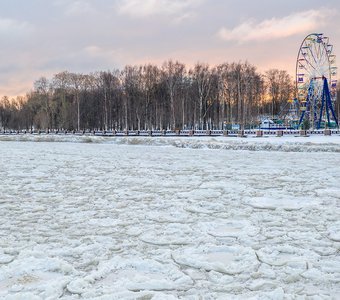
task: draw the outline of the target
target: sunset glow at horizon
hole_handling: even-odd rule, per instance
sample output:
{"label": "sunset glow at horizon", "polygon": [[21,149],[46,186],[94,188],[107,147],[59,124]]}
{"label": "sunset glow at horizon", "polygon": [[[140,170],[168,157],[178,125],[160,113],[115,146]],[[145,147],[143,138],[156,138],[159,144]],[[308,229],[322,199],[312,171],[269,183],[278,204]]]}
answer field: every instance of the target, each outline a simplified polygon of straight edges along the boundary
{"label": "sunset glow at horizon", "polygon": [[0,4],[0,30],[1,42],[0,83],[0,98],[6,95],[12,97],[23,95],[32,89],[34,81],[43,76],[50,78],[55,74],[62,71],[85,73],[105,70],[122,69],[126,65],[142,65],[150,63],[160,65],[170,59],[180,61],[189,67],[198,62],[207,63],[213,66],[223,63],[247,61],[256,67],[262,73],[270,69],[280,69],[285,70],[294,77],[296,59],[300,44],[306,35],[313,32],[323,33],[329,37],[336,55],[340,53],[340,2],[335,0],[324,2],[320,5],[320,1],[264,0],[251,1],[215,0],[52,0],[47,2],[43,0],[24,1],[20,0],[13,0]]}

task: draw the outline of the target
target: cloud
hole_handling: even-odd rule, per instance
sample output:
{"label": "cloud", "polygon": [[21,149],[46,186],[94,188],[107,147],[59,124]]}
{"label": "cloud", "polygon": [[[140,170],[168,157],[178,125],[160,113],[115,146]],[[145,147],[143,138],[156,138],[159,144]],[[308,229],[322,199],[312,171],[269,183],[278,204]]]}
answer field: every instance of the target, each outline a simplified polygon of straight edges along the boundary
{"label": "cloud", "polygon": [[24,36],[28,34],[33,30],[33,26],[31,24],[13,19],[5,18],[0,18],[0,36],[15,37],[20,36]]}
{"label": "cloud", "polygon": [[[16,73],[11,79],[3,78],[3,76],[0,76],[1,81],[0,88],[0,98],[4,96],[8,96],[10,99],[20,95],[21,96],[25,95],[32,87],[32,81],[30,77],[32,74],[31,72],[27,72],[23,74],[25,76],[18,76]],[[37,76],[39,75],[37,74],[33,74]]]}
{"label": "cloud", "polygon": [[90,67],[95,70],[115,68],[122,68],[125,66],[121,62],[126,62],[132,64],[136,61],[136,57],[129,52],[122,48],[104,46],[91,45],[84,47],[78,55],[85,61],[94,65]]}
{"label": "cloud", "polygon": [[78,0],[80,1],[76,1],[70,4],[69,5],[66,10],[65,14],[68,15],[72,16],[77,15],[82,15],[93,12],[94,10],[94,9],[91,4],[86,1],[82,1]]}
{"label": "cloud", "polygon": [[201,3],[203,0],[121,0],[118,4],[118,12],[121,14],[128,15],[131,17],[143,18],[148,17],[154,15],[163,15],[172,16],[177,15],[178,19],[187,18],[191,14],[190,10],[195,6]]}
{"label": "cloud", "polygon": [[96,10],[93,6],[89,1],[85,0],[75,0],[77,1],[71,0],[56,0],[54,3],[55,6],[59,6],[63,7],[65,16],[79,16],[94,12]]}
{"label": "cloud", "polygon": [[243,42],[259,40],[267,40],[283,38],[312,31],[317,29],[326,22],[326,17],[333,13],[328,9],[323,9],[319,10],[310,10],[291,14],[282,18],[271,18],[258,23],[254,20],[250,20],[243,23],[232,29],[222,28],[219,30],[217,34],[220,39],[227,41],[234,41]]}
{"label": "cloud", "polygon": [[114,49],[107,48],[103,48],[95,45],[92,45],[85,47],[83,50],[85,54],[89,57],[99,59],[101,58],[108,62],[113,61],[115,61],[115,59],[118,55],[118,51]]}

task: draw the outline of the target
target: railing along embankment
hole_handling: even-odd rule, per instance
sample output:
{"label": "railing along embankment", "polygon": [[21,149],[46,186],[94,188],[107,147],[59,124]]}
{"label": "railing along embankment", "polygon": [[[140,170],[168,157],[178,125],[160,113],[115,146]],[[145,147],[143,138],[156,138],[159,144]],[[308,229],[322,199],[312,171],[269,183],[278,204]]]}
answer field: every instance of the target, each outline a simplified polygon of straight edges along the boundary
{"label": "railing along embankment", "polygon": [[88,136],[117,137],[127,137],[129,136],[134,137],[141,136],[148,137],[146,136],[155,137],[174,137],[178,136],[187,137],[202,137],[207,136],[216,137],[220,136],[229,137],[262,137],[275,136],[279,137],[286,136],[301,136],[305,137],[312,136],[321,136],[340,135],[340,129],[329,129],[307,130],[272,130],[250,129],[248,130],[109,130],[105,131],[101,130],[86,131],[48,130],[34,130],[30,131],[24,130],[20,131],[12,130],[6,130],[0,131],[0,135],[53,135]]}

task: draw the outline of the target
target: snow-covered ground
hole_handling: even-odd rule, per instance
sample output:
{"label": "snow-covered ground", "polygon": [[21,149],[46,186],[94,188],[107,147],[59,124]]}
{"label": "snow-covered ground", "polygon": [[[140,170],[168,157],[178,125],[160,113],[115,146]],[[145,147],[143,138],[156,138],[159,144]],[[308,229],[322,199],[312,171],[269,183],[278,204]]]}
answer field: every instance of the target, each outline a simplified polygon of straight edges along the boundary
{"label": "snow-covered ground", "polygon": [[340,137],[228,138],[113,138],[49,136],[1,136],[0,141],[0,299],[15,299],[164,299],[340,299]]}

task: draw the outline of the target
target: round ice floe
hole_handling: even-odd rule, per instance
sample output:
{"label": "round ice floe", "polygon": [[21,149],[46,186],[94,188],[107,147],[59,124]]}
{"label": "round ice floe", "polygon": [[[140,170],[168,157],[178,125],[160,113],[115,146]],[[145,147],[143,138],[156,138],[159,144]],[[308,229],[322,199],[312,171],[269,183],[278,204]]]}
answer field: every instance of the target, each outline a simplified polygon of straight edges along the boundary
{"label": "round ice floe", "polygon": [[[0,297],[2,300],[2,296],[16,291],[17,288],[20,287],[20,293],[22,293],[34,290],[41,294],[43,298],[56,299],[62,294],[66,279],[70,273],[76,273],[72,266],[61,260],[56,258],[45,257],[37,258],[32,255],[34,255],[33,251],[29,251],[25,252],[23,251],[10,263],[5,265],[0,268]],[[17,299],[30,299],[23,296]]]}
{"label": "round ice floe", "polygon": [[220,197],[222,193],[220,192],[222,191],[210,188],[198,188],[200,189],[196,189],[190,192],[190,199],[201,200],[212,199]]}
{"label": "round ice floe", "polygon": [[258,233],[258,229],[252,225],[249,221],[245,220],[222,220],[220,221],[202,223],[198,226],[201,226],[202,230],[215,237],[232,237],[237,238],[249,236],[254,236]]}
{"label": "round ice floe", "polygon": [[173,254],[173,258],[178,264],[195,268],[202,269],[209,271],[213,270],[222,273],[231,275],[253,270],[258,264],[258,262],[254,250],[248,247],[236,246],[202,246],[198,248],[188,248],[176,251]]}
{"label": "round ice floe", "polygon": [[216,284],[225,285],[233,283],[234,279],[234,276],[226,274],[223,274],[219,272],[213,270],[208,273],[208,275],[209,279],[214,283]]}
{"label": "round ice floe", "polygon": [[1,299],[12,300],[26,299],[29,300],[39,300],[43,299],[39,296],[37,295],[33,295],[35,294],[31,292],[21,292],[19,296],[15,295],[5,295],[7,296]]}
{"label": "round ice floe", "polygon": [[[12,276],[19,275],[24,275],[28,274],[32,272],[53,272],[56,274],[62,274],[67,275],[76,272],[74,268],[69,264],[65,261],[57,258],[44,257],[38,258],[33,256],[34,252],[28,252],[26,253],[21,253],[16,259],[1,270],[1,273],[4,272],[8,275]],[[27,256],[31,254],[32,256]]]}
{"label": "round ice floe", "polygon": [[340,278],[338,270],[339,270],[339,264],[335,259],[332,263],[331,268],[326,268],[326,270],[314,268],[309,269],[304,272],[301,273],[300,276],[312,282],[324,285],[329,285],[333,284],[337,286],[339,288],[337,288],[332,291],[338,294],[339,294],[340,290]]}
{"label": "round ice floe", "polygon": [[117,225],[117,221],[115,219],[109,218],[103,218],[101,219],[90,219],[88,222],[89,225],[96,226],[107,227],[111,227]]}
{"label": "round ice floe", "polygon": [[169,224],[166,226],[161,226],[155,227],[149,230],[145,233],[140,236],[140,240],[146,243],[157,245],[186,245],[191,243],[192,233],[192,229],[188,225],[184,224]]}
{"label": "round ice floe", "polygon": [[146,234],[140,237],[141,242],[142,241],[149,244],[157,245],[161,246],[170,245],[185,245],[190,244],[190,241],[185,237],[177,237],[172,235],[168,235],[164,234],[156,238],[153,234]]}
{"label": "round ice floe", "polygon": [[326,187],[328,188],[324,188],[316,189],[315,192],[318,197],[326,198],[324,197],[327,197],[325,196],[332,197],[339,199],[340,197],[340,188],[336,187]]}
{"label": "round ice floe", "polygon": [[338,221],[331,225],[328,229],[328,238],[331,240],[338,242],[340,242],[340,221]]}
{"label": "round ice floe", "polygon": [[308,261],[316,259],[318,255],[314,252],[308,250],[286,245],[278,246],[267,246],[260,249],[257,252],[258,259],[262,262],[272,266],[289,266],[290,268],[303,271],[306,270]]}
{"label": "round ice floe", "polygon": [[151,212],[146,214],[146,219],[159,223],[187,223],[191,221],[188,218],[188,213],[184,212],[177,211],[169,212],[163,212],[159,211],[157,212],[153,211]]}
{"label": "round ice floe", "polygon": [[322,280],[325,276],[327,274],[325,274],[319,270],[315,268],[311,268],[313,269],[309,269],[299,275],[302,276],[304,278],[306,278],[312,280],[316,282],[320,281],[320,279]]}
{"label": "round ice floe", "polygon": [[250,206],[254,208],[274,210],[276,209],[293,210],[297,210],[301,209],[305,207],[312,206],[317,204],[315,199],[307,198],[285,197],[276,197],[272,196],[274,197],[260,197],[246,198],[244,201],[245,204]]}
{"label": "round ice floe", "polygon": [[[285,293],[284,288],[275,286],[274,288],[270,288],[270,283],[269,285],[268,283],[267,288],[271,291],[255,290],[248,292],[243,293],[239,295],[233,295],[229,297],[227,297],[224,295],[217,297],[216,296],[216,300],[223,300],[227,299],[240,300],[277,300],[292,299],[296,299],[293,297],[289,297],[291,295]],[[247,290],[251,290],[251,288],[247,286]],[[288,297],[284,297],[287,295]]]}
{"label": "round ice floe", "polygon": [[75,294],[81,294],[86,291],[89,286],[89,283],[83,279],[82,278],[78,278],[72,281],[67,285],[67,289],[70,293]]}
{"label": "round ice floe", "polygon": [[126,234],[129,236],[139,236],[142,232],[142,230],[138,227],[131,227],[127,229]]}
{"label": "round ice floe", "polygon": [[[54,272],[42,271],[33,271],[23,274],[18,274],[20,273],[10,275],[4,278],[0,271],[0,299],[58,299],[63,293],[64,288],[68,280],[67,277],[64,277],[60,274]],[[32,297],[25,297],[26,292],[35,290],[35,294],[39,294],[41,297],[34,298],[32,293]],[[10,297],[11,293],[14,293],[12,298]],[[20,292],[17,297],[14,296]]]}
{"label": "round ice floe", "polygon": [[339,291],[340,289],[340,271],[339,273],[340,267],[340,262],[339,258],[336,254],[335,256],[325,257],[321,260],[317,261],[312,265],[316,268],[317,268],[324,273],[328,273],[328,275],[332,275],[330,281],[331,281],[339,283]]}
{"label": "round ice floe", "polygon": [[0,264],[7,264],[13,261],[14,257],[10,255],[6,254],[0,252]]}
{"label": "round ice floe", "polygon": [[194,213],[213,214],[225,211],[226,209],[225,205],[219,202],[207,201],[189,201],[186,205],[185,210],[189,212]]}
{"label": "round ice floe", "polygon": [[260,279],[256,279],[247,287],[252,291],[256,291],[267,290],[272,289],[278,286],[279,282],[272,281],[268,280]]}
{"label": "round ice floe", "polygon": [[88,281],[94,282],[107,289],[127,291],[125,290],[135,291],[146,290],[155,291],[178,290],[187,290],[193,283],[190,277],[181,272],[176,265],[166,263],[162,263],[149,259],[144,260],[137,257],[125,258],[117,256],[110,260],[99,265],[97,270],[85,278]]}

